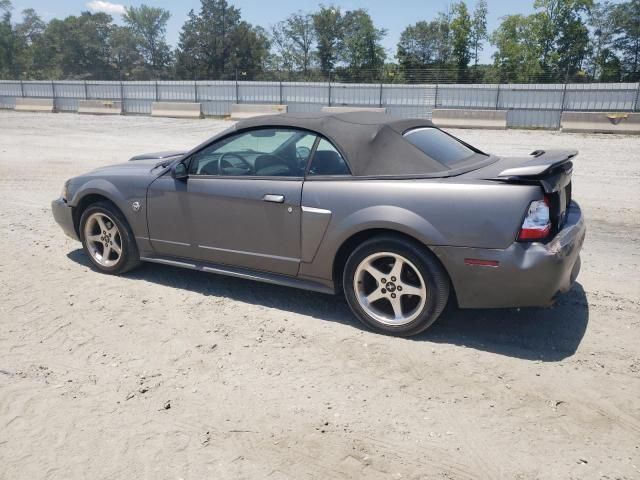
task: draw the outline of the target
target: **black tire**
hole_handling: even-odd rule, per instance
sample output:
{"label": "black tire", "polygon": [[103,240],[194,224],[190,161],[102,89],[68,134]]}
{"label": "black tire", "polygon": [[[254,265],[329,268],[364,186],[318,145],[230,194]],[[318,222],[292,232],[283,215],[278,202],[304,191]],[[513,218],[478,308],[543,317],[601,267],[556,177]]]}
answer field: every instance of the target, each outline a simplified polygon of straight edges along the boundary
{"label": "black tire", "polygon": [[[433,254],[424,247],[411,240],[400,236],[389,234],[374,237],[364,242],[353,251],[347,260],[343,273],[342,283],[346,299],[351,309],[359,320],[371,329],[384,334],[407,337],[421,333],[433,324],[438,318],[446,306],[450,291],[450,283],[448,275],[440,263]],[[360,264],[372,255],[384,252],[390,252],[401,256],[413,264],[424,280],[426,291],[426,301],[421,308],[415,307],[416,317],[408,323],[401,325],[388,325],[377,320],[362,307],[354,288],[354,277]]]}
{"label": "black tire", "polygon": [[[139,266],[141,262],[137,246],[134,235],[127,221],[121,212],[113,203],[106,201],[101,201],[90,205],[83,211],[79,224],[79,232],[83,247],[85,253],[95,267],[100,271],[109,274],[121,274],[129,271]],[[121,243],[121,253],[117,261],[114,265],[108,266],[102,265],[95,259],[90,250],[85,234],[85,226],[89,218],[96,213],[101,213],[112,219],[119,231]]]}

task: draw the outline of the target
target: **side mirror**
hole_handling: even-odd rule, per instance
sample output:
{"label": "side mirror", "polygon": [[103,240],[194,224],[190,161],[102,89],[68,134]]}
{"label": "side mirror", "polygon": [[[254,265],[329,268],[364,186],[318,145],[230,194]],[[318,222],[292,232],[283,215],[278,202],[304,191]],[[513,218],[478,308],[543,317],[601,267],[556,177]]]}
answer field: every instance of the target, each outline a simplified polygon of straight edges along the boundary
{"label": "side mirror", "polygon": [[188,176],[187,168],[185,164],[181,162],[172,166],[171,170],[171,174],[174,179],[186,179]]}

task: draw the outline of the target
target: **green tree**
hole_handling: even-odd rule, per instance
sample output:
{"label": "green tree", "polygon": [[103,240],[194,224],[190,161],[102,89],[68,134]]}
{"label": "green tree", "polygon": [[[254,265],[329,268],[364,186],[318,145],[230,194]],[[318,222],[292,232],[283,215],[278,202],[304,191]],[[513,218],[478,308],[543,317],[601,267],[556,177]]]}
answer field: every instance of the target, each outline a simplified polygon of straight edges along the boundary
{"label": "green tree", "polygon": [[615,48],[621,53],[622,61],[627,81],[640,81],[640,0],[630,0],[616,6],[612,18],[614,24],[618,35],[614,43]]}
{"label": "green tree", "polygon": [[342,14],[339,8],[331,6],[327,7],[321,4],[320,10],[312,14],[313,21],[317,42],[317,54],[320,65],[321,72],[326,75],[330,73],[334,68],[339,59],[339,53],[343,37],[343,29]]}
{"label": "green tree", "polygon": [[407,71],[417,69],[424,69],[434,64],[437,58],[437,52],[438,36],[440,31],[438,23],[434,21],[429,22],[425,21],[420,21],[415,24],[406,27],[401,34],[397,49],[397,57],[402,70]]}
{"label": "green tree", "polygon": [[593,6],[593,0],[535,0],[534,6],[537,11],[533,16],[539,42],[541,46],[541,65],[547,75],[552,76],[557,80],[567,80],[581,68],[581,64],[586,56],[589,40],[589,33],[585,23],[584,16]]}
{"label": "green tree", "polygon": [[436,49],[436,63],[441,67],[448,67],[452,59],[453,47],[451,23],[453,18],[453,12],[450,7],[447,11],[438,13],[436,20],[435,19],[438,30]]}
{"label": "green tree", "polygon": [[137,38],[131,28],[114,25],[111,31],[110,44],[112,59],[116,77],[122,80],[129,80],[138,78],[144,75],[144,62],[138,50]]}
{"label": "green tree", "polygon": [[[592,9],[589,15],[588,23],[591,28],[592,32],[589,49],[589,68],[592,78],[602,80],[611,78],[612,69],[616,63],[620,66],[619,58],[617,63],[613,57],[617,58],[614,52],[614,41],[616,33],[616,28],[614,20],[614,5],[607,1],[600,4],[596,4]],[[617,79],[619,80],[620,72],[618,72]]]}
{"label": "green tree", "polygon": [[296,67],[294,59],[293,51],[295,47],[287,32],[287,28],[286,21],[282,21],[272,26],[271,31],[270,41],[273,51],[269,61],[272,67],[277,70],[285,70],[291,75],[295,71]]}
{"label": "green tree", "polygon": [[228,4],[227,0],[201,0],[201,8],[197,14],[192,10],[182,29],[177,54],[177,64],[178,74],[184,78],[207,79],[216,79],[235,74],[235,70],[240,68],[255,74],[262,70],[268,56],[269,44],[268,36],[262,28],[254,27],[241,19],[240,10]]}
{"label": "green tree", "polygon": [[542,51],[538,39],[535,22],[533,16],[513,15],[503,17],[500,25],[490,37],[492,44],[496,46],[496,51],[494,55],[494,65],[497,71],[500,82],[529,82],[537,80],[542,72],[540,61]]}
{"label": "green tree", "polygon": [[36,52],[41,45],[42,36],[46,26],[34,9],[25,9],[22,13],[23,21],[15,25],[14,32],[14,50],[15,66],[20,76],[32,76],[37,71],[39,67],[36,62]]}
{"label": "green tree", "polygon": [[285,22],[284,29],[285,34],[291,42],[290,54],[296,68],[300,69],[306,77],[312,64],[313,58],[313,48],[316,36],[314,27],[313,18],[310,14],[305,14],[301,12],[293,13]]}
{"label": "green tree", "polygon": [[474,66],[477,68],[479,61],[479,55],[483,48],[483,43],[487,38],[487,21],[488,9],[486,0],[478,0],[474,9],[471,22],[471,30],[470,35],[471,49],[473,53]]}
{"label": "green tree", "polygon": [[12,3],[8,0],[0,0],[0,77],[7,78],[16,77],[14,65],[14,49],[15,37],[11,21]]}
{"label": "green tree", "polygon": [[434,21],[421,21],[408,27],[402,32],[397,49],[397,56],[402,72],[402,78],[411,82],[429,82],[454,81],[458,78],[456,72],[451,64],[453,56],[453,32],[452,28],[453,10],[438,13]]}
{"label": "green tree", "polygon": [[457,79],[459,82],[467,80],[467,68],[471,58],[471,43],[472,21],[466,5],[464,1],[454,4],[453,9],[454,16],[451,22],[452,42],[452,48],[453,56],[457,70]]}
{"label": "green tree", "polygon": [[171,15],[170,12],[162,8],[152,7],[143,4],[138,7],[128,7],[123,18],[125,23],[137,37],[138,50],[144,62],[146,72],[149,77],[161,78],[167,75],[172,59],[172,55],[171,50],[165,39],[167,23]]}
{"label": "green tree", "polygon": [[233,32],[239,27],[241,20],[241,13],[239,9],[229,5],[226,0],[201,0],[201,8],[197,14],[192,10],[189,14],[188,19],[183,26],[180,36],[178,51],[178,68],[184,78],[211,79],[221,78],[225,71],[229,72],[232,53],[234,47],[232,39]]}
{"label": "green tree", "polygon": [[273,26],[271,30],[271,40],[274,50],[276,63],[278,67],[287,70],[291,73],[296,70],[302,72],[304,78],[307,78],[315,59],[314,45],[316,36],[312,15],[298,12],[291,15],[286,19]]}
{"label": "green tree", "polygon": [[229,63],[229,69],[235,71],[241,71],[245,79],[254,79],[263,72],[266,59],[268,56],[270,46],[267,32],[261,27],[255,27],[243,20],[231,34],[231,41],[233,46]]}
{"label": "green tree", "polygon": [[80,16],[69,16],[63,20],[53,19],[48,23],[41,40],[34,52],[35,66],[31,76],[35,78],[48,79],[109,79],[114,78],[110,42],[110,37],[112,26],[112,17],[104,13],[98,13],[82,12]]}
{"label": "green tree", "polygon": [[376,28],[368,12],[362,8],[344,13],[343,22],[342,58],[352,78],[358,77],[363,80],[373,80],[379,78],[385,61],[386,55],[381,43],[386,34],[386,30]]}

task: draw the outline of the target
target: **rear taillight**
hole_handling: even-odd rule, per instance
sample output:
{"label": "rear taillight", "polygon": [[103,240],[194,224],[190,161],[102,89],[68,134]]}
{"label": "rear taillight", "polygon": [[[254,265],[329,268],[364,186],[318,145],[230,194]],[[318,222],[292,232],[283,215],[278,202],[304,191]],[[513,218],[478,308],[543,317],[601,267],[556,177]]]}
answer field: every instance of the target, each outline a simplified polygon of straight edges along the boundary
{"label": "rear taillight", "polygon": [[518,236],[518,241],[532,241],[546,239],[551,230],[551,226],[549,202],[545,196],[544,200],[539,200],[531,202],[526,216],[524,220]]}

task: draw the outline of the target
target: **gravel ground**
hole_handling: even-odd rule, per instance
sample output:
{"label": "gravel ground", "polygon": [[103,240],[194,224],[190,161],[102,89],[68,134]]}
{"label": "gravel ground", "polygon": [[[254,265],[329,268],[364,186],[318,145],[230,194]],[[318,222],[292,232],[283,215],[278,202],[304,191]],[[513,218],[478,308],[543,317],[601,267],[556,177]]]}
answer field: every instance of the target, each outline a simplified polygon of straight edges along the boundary
{"label": "gravel ground", "polygon": [[67,178],[96,167],[122,161],[137,153],[194,146],[227,125],[219,120],[187,121],[141,117],[94,117],[65,114],[22,114],[0,111],[0,365],[0,479],[133,478],[162,479],[246,478],[567,479],[640,479],[640,137],[568,134],[538,131],[452,131],[467,141],[496,154],[528,153],[537,148],[580,148],[574,174],[575,194],[587,217],[588,231],[583,257],[583,270],[573,290],[548,309],[447,311],[431,331],[411,340],[379,336],[361,328],[340,298],[151,264],[120,278],[93,272],[78,243],[66,238],[53,220],[49,205]]}

